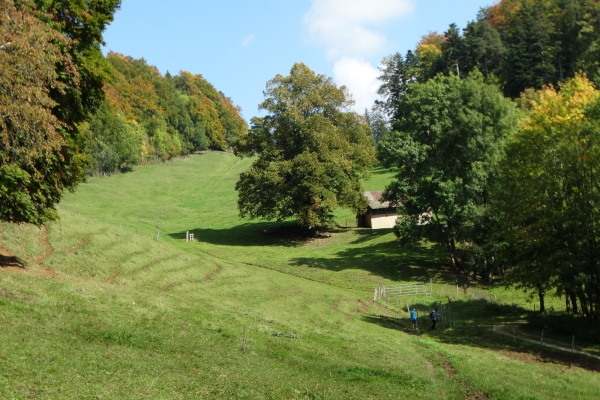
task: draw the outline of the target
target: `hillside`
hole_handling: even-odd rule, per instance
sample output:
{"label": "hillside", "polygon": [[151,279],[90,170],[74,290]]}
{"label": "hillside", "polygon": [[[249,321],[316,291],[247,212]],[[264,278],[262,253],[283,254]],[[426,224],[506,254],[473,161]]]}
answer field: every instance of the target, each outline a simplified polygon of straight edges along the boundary
{"label": "hillside", "polygon": [[[510,313],[494,313],[486,300],[494,296],[500,306],[516,302],[523,310],[534,304],[526,294],[497,288],[488,292],[474,283],[468,295],[457,294],[454,303],[460,326],[444,331],[411,331],[404,300],[421,310],[420,327],[426,328],[426,312],[435,300],[442,301],[461,279],[443,269],[444,253],[430,246],[409,250],[399,247],[392,232],[345,228],[354,224],[353,215],[341,210],[337,215],[338,227],[322,237],[307,241],[290,233],[289,225],[238,219],[234,184],[251,160],[239,160],[229,153],[209,152],[161,165],[151,165],[107,178],[93,178],[65,197],[59,208],[60,220],[41,229],[30,225],[0,224],[0,321],[5,328],[0,334],[0,398],[183,398],[314,399],[364,398],[509,399],[596,398],[600,392],[599,365],[593,359],[552,351],[490,333],[485,325],[492,316],[498,321],[511,318]],[[403,298],[396,305],[372,302],[373,288],[381,283],[425,281],[433,280],[434,297]],[[392,175],[378,168],[364,189],[381,189]],[[195,233],[196,242],[185,242],[186,231]],[[562,300],[549,297],[547,306],[562,304]],[[161,238],[156,242],[156,224]]]}

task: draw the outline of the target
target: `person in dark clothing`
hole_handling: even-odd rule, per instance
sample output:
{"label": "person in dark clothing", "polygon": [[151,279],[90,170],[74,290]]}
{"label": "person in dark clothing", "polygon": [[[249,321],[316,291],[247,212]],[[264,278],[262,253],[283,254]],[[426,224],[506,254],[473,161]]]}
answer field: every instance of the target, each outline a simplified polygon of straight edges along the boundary
{"label": "person in dark clothing", "polygon": [[431,330],[435,330],[436,322],[437,324],[438,313],[437,308],[430,313],[430,318],[432,322],[432,325]]}

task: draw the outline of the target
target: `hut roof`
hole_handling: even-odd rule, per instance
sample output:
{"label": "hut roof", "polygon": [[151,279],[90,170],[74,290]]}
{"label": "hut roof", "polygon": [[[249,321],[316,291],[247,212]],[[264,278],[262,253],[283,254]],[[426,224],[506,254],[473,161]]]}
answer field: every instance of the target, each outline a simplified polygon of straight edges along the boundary
{"label": "hut roof", "polygon": [[372,209],[382,209],[389,208],[393,207],[389,201],[383,201],[382,197],[383,191],[368,191],[363,193],[369,202],[369,207]]}

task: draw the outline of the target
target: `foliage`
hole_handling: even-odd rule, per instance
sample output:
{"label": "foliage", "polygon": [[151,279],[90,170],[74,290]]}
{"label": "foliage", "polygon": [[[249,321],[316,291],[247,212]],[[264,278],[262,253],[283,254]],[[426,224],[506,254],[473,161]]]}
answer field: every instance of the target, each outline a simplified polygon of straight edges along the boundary
{"label": "foliage", "polygon": [[29,222],[40,224],[56,218],[55,206],[66,189],[73,189],[81,179],[86,158],[83,152],[85,141],[79,127],[100,104],[103,97],[102,86],[107,74],[107,66],[100,51],[103,30],[111,20],[120,0],[11,1],[2,0],[0,23],[0,113],[2,117],[0,124],[0,200],[0,219],[15,222]]}
{"label": "foliage", "polygon": [[[32,10],[26,1],[17,6],[10,0],[2,0],[0,19],[0,125],[0,220],[15,222],[30,222],[39,224],[56,218],[54,206],[60,199],[62,191],[75,185],[80,175],[81,159],[71,151],[70,131],[73,126],[55,114],[57,103],[52,97],[52,92],[63,94],[70,90],[78,90],[80,77],[66,51],[73,43],[58,32],[47,28],[38,18],[50,18]],[[57,64],[69,72],[60,76],[56,69]]]}
{"label": "foliage", "polygon": [[556,84],[574,76],[579,71],[585,72],[596,84],[600,84],[600,3],[594,0],[503,0],[492,6],[481,10],[475,19],[462,30],[456,24],[451,24],[443,36],[433,31],[421,38],[414,51],[409,50],[404,58],[398,54],[385,57],[381,63],[383,71],[379,94],[384,97],[383,103],[391,122],[397,119],[397,100],[406,89],[406,81],[425,82],[439,73],[466,76],[476,68],[491,82],[501,82],[505,95],[517,99],[527,88],[540,89],[547,84]]}
{"label": "foliage", "polygon": [[264,100],[258,108],[268,111],[268,116],[253,118],[250,133],[239,142],[235,149],[239,156],[259,156],[250,168],[242,174],[235,188],[239,191],[238,206],[241,217],[261,218],[280,221],[295,216],[301,225],[307,227],[323,225],[331,220],[333,211],[339,206],[350,208],[357,212],[366,208],[366,200],[362,194],[361,179],[367,175],[375,160],[369,126],[362,116],[345,110],[352,103],[345,87],[337,88],[328,77],[316,74],[304,64],[294,64],[288,77],[278,75],[267,83]]}
{"label": "foliage", "polygon": [[446,249],[454,266],[457,270],[487,273],[493,268],[494,246],[489,246],[489,236],[486,232],[489,222],[486,215],[490,185],[494,178],[494,170],[501,153],[502,141],[514,125],[515,115],[513,103],[503,97],[497,86],[486,84],[482,75],[477,71],[462,80],[455,76],[438,76],[423,84],[411,83],[399,103],[401,118],[394,122],[394,131],[382,140],[378,147],[379,158],[387,166],[399,167],[398,179],[388,187],[384,196],[399,206],[399,217],[396,227],[397,234],[404,243],[425,239],[442,244]]}
{"label": "foliage", "polygon": [[390,132],[391,128],[385,115],[381,107],[375,105],[371,111],[365,110],[365,119],[371,130],[375,145],[376,145]]}
{"label": "foliage", "polygon": [[521,122],[519,130],[511,136],[503,163],[500,184],[495,194],[496,208],[504,220],[503,225],[513,253],[514,267],[509,277],[524,287],[538,289],[541,298],[547,289],[554,288],[567,296],[577,311],[577,301],[586,316],[597,321],[599,317],[600,295],[600,253],[598,249],[598,234],[600,195],[599,180],[600,162],[600,94],[586,77],[579,75],[559,87],[558,91],[549,86],[542,89],[531,103],[531,110]]}
{"label": "foliage", "polygon": [[[104,89],[108,100],[85,127],[86,135],[91,142],[88,150],[91,160],[89,172],[111,173],[121,168],[155,160],[166,160],[178,155],[209,148],[223,150],[233,145],[239,137],[247,133],[247,125],[241,116],[241,109],[233,105],[232,101],[217,90],[201,76],[185,72],[172,76],[168,73],[162,76],[155,67],[148,65],[144,59],[135,59],[115,53],[109,53],[107,59],[111,68],[111,79]],[[115,127],[117,133],[107,131]]]}

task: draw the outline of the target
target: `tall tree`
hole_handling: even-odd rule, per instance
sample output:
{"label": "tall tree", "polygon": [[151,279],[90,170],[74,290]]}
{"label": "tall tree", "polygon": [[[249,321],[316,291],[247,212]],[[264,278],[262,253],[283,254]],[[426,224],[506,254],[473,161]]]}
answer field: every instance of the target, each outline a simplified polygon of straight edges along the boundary
{"label": "tall tree", "polygon": [[414,65],[414,55],[410,50],[405,58],[399,53],[394,54],[383,59],[379,68],[381,75],[377,78],[382,82],[377,92],[384,100],[376,103],[380,109],[384,110],[390,121],[394,121],[400,117],[399,113],[398,102],[408,87],[408,83],[412,80],[411,70]]}
{"label": "tall tree", "polygon": [[502,29],[503,39],[507,50],[506,61],[503,65],[501,76],[505,83],[505,94],[516,99],[525,89],[530,88],[540,89],[544,84],[557,82],[559,78],[557,64],[558,58],[555,26],[551,17],[551,5],[549,1],[537,1],[523,0],[506,19],[506,26]]}
{"label": "tall tree", "polygon": [[102,40],[102,32],[120,2],[116,0],[79,1],[20,1],[2,0],[0,20],[0,112],[1,117],[0,128],[0,219],[13,222],[29,222],[40,224],[56,218],[55,206],[59,201],[64,190],[74,188],[83,176],[85,139],[78,127],[97,107],[103,98],[102,84],[107,72],[99,47]]}
{"label": "tall tree", "polygon": [[69,87],[56,71],[56,64],[70,71],[68,82],[78,82],[79,75],[65,51],[72,43],[59,33],[46,27],[38,18],[47,16],[33,11],[30,4],[23,2],[18,6],[11,0],[0,0],[0,71],[0,189],[0,220],[15,222],[31,222],[39,224],[56,217],[54,206],[59,200],[63,189],[72,187],[76,183],[82,159],[65,168],[63,164],[73,160],[68,148],[67,131],[73,128],[53,114],[57,104],[51,97],[51,91],[63,93],[69,90],[79,89],[77,85]]}
{"label": "tall tree", "polygon": [[508,143],[506,156],[502,163],[500,184],[494,194],[496,211],[502,216],[504,229],[514,254],[514,267],[508,277],[520,286],[538,291],[542,303],[546,290],[555,289],[567,296],[575,307],[579,301],[580,308],[589,319],[598,321],[600,314],[600,236],[597,228],[600,224],[600,126],[600,94],[586,77],[577,76],[556,89],[547,86],[535,96],[530,96],[530,110]]}
{"label": "tall tree", "polygon": [[247,137],[242,137],[235,147],[236,154],[240,156],[258,156],[247,172],[242,173],[236,186],[240,216],[244,217],[281,220],[296,217],[301,225],[307,227],[318,226],[331,222],[333,211],[339,206],[346,207],[358,212],[366,207],[366,200],[362,194],[361,179],[367,175],[375,160],[373,142],[369,127],[363,117],[346,109],[353,103],[345,87],[338,88],[329,77],[316,74],[305,65],[298,63],[293,66],[289,76],[278,75],[267,83],[264,100],[258,107],[268,113],[265,117],[252,118],[252,127]]}
{"label": "tall tree", "polygon": [[[485,210],[488,204],[490,182],[494,179],[494,172],[497,161],[501,154],[502,141],[515,124],[513,103],[503,97],[498,87],[486,84],[480,72],[474,72],[462,80],[455,75],[447,76],[439,75],[423,84],[411,84],[400,102],[402,117],[394,123],[394,131],[381,141],[378,147],[379,157],[387,167],[395,166],[399,168],[397,179],[386,190],[384,196],[398,205],[400,217],[397,222],[396,233],[404,243],[424,239],[442,244],[447,250],[453,266],[458,270],[467,271],[478,266],[469,263],[489,266],[493,255],[485,254],[485,237],[477,240],[483,244],[477,249],[472,249],[473,237],[485,234]],[[472,262],[475,250],[483,254]]]}
{"label": "tall tree", "polygon": [[487,77],[498,72],[506,53],[506,50],[500,36],[499,32],[482,16],[478,20],[469,23],[464,32],[464,42],[468,56],[463,69],[464,73],[468,73],[477,68]]}

